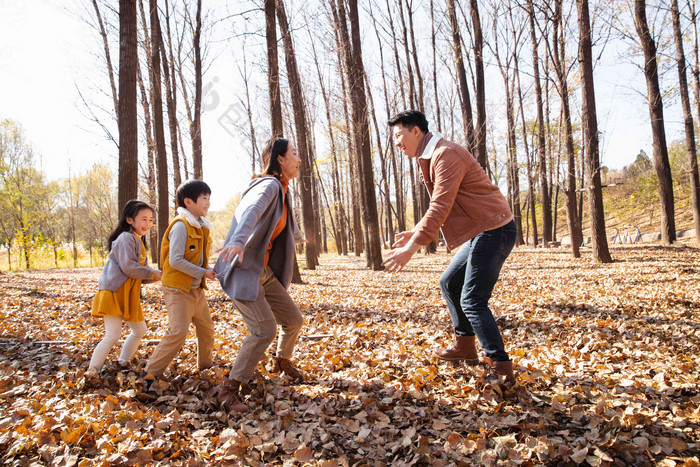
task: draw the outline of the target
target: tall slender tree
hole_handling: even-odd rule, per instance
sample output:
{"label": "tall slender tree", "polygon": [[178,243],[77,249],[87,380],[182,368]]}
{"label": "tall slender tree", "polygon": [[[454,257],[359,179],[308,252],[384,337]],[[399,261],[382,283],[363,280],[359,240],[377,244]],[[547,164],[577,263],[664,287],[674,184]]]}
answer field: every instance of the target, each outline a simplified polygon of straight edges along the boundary
{"label": "tall slender tree", "polygon": [[476,86],[475,93],[475,99],[477,110],[477,115],[474,139],[475,140],[474,153],[475,157],[487,174],[491,174],[487,158],[486,141],[487,123],[486,108],[486,95],[484,71],[483,42],[483,36],[478,6],[478,0],[470,0],[470,6],[472,25],[473,26],[475,77]]}
{"label": "tall slender tree", "polygon": [[543,247],[548,247],[551,240],[552,219],[551,212],[551,201],[547,179],[546,158],[545,122],[543,110],[543,96],[540,76],[539,63],[539,54],[538,52],[539,42],[537,38],[535,22],[535,10],[532,0],[527,0],[527,7],[529,19],[533,64],[533,77],[535,88],[535,93],[537,113],[537,123],[536,127],[537,135],[537,155],[540,179],[540,192],[542,203],[542,225]]}
{"label": "tall slender tree", "polygon": [[658,180],[659,197],[661,208],[661,227],[662,243],[669,245],[676,240],[673,186],[666,139],[662,97],[659,84],[656,45],[648,27],[646,16],[646,0],[635,0],[634,14],[635,18],[635,27],[640,40],[640,44],[644,54],[644,71],[647,87],[649,111],[652,133],[653,158]]}
{"label": "tall slender tree", "polygon": [[194,179],[202,179],[203,175],[202,151],[201,113],[202,91],[202,72],[201,43],[202,21],[201,17],[202,9],[202,0],[197,0],[196,9],[196,14],[193,35],[194,68],[195,90],[193,116],[191,121],[193,172]]}
{"label": "tall slender tree", "polygon": [[158,250],[164,233],[168,226],[169,220],[169,205],[168,174],[166,147],[164,128],[161,82],[161,73],[160,58],[162,46],[160,40],[160,25],[157,4],[157,0],[149,0],[150,12],[151,40],[151,62],[150,79],[153,91],[152,101],[155,144],[155,152],[158,192],[158,243],[152,247]]}
{"label": "tall slender tree", "polygon": [[178,143],[178,134],[179,124],[177,114],[177,83],[175,77],[170,20],[169,1],[165,0],[165,11],[166,33],[168,47],[166,51],[166,43],[163,38],[162,27],[159,31],[159,38],[163,68],[163,74],[165,86],[166,102],[170,140],[171,157],[172,161],[174,187],[178,187],[182,183]]}
{"label": "tall slender tree", "polygon": [[594,261],[602,263],[609,263],[613,261],[609,251],[605,229],[605,222],[601,183],[597,118],[593,74],[591,29],[588,0],[577,0],[579,39],[579,60],[581,67],[582,89],[582,111],[587,175],[590,185],[588,192],[593,256]]}
{"label": "tall slender tree", "polygon": [[686,140],[686,148],[688,156],[690,170],[691,196],[694,226],[696,234],[696,242],[700,244],[700,183],[698,171],[697,154],[693,118],[688,89],[686,70],[687,63],[685,57],[680,19],[680,15],[677,0],[670,0],[670,4],[672,16],[672,22],[674,38],[676,46],[676,54],[679,79],[679,89],[684,118],[684,125]]}
{"label": "tall slender tree", "polygon": [[283,132],[282,116],[280,96],[279,71],[277,41],[276,18],[276,0],[264,0],[264,6],[266,25],[265,29],[266,33],[267,54],[268,74],[268,82],[270,109],[271,125],[271,133],[273,137],[277,137],[282,136]]}
{"label": "tall slender tree", "polygon": [[286,64],[293,109],[298,153],[302,162],[300,169],[300,184],[304,233],[307,241],[305,251],[307,269],[313,270],[318,264],[316,237],[318,230],[315,224],[312,184],[313,172],[314,167],[309,153],[308,140],[307,118],[301,82],[297,64],[294,46],[283,0],[276,0],[276,11],[284,46]]}
{"label": "tall slender tree", "polygon": [[[367,252],[367,266],[375,270],[380,270],[382,261],[376,197],[374,186],[374,173],[371,156],[368,107],[364,84],[365,80],[365,75],[362,57],[357,0],[349,0],[347,16],[346,17],[344,2],[341,0],[336,3],[337,7],[338,28],[341,39],[346,45],[345,57],[351,96],[351,109],[357,156],[356,166],[358,171],[363,204],[362,209],[362,216],[369,242],[366,246]],[[349,34],[347,28],[347,20],[350,25]]]}
{"label": "tall slender tree", "polygon": [[467,149],[473,152],[475,145],[474,128],[472,111],[465,66],[462,50],[462,44],[459,25],[456,10],[455,0],[448,0],[448,16],[450,21],[453,45],[453,49],[455,57],[455,64],[459,86],[465,142]]}
{"label": "tall slender tree", "polygon": [[563,15],[562,0],[555,0],[552,22],[553,30],[551,54],[557,80],[557,89],[560,96],[564,129],[564,134],[567,157],[567,181],[565,190],[566,196],[567,223],[571,242],[571,251],[574,258],[580,257],[580,247],[582,240],[581,226],[579,220],[576,199],[576,157],[572,124],[568,79],[568,66],[566,62],[565,45],[565,33],[563,25]]}
{"label": "tall slender tree", "polygon": [[137,102],[137,64],[138,60],[137,27],[137,9],[136,0],[120,0],[119,5],[120,39],[119,82],[118,122],[119,132],[119,166],[118,189],[118,201],[119,211],[131,199],[138,198],[138,155]]}

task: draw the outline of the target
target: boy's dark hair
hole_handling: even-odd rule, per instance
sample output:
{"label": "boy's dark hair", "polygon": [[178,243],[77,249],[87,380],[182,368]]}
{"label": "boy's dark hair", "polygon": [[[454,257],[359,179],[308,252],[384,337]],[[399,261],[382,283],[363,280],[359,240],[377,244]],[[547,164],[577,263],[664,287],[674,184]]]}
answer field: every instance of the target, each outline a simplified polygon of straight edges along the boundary
{"label": "boy's dark hair", "polygon": [[176,197],[177,205],[180,207],[186,208],[184,200],[188,198],[196,203],[198,199],[202,195],[211,195],[211,190],[207,183],[200,180],[187,180],[178,187],[176,191]]}
{"label": "boy's dark hair", "polygon": [[[131,225],[127,222],[127,218],[135,218],[141,210],[148,209],[155,215],[155,211],[151,206],[144,202],[137,200],[129,200],[124,206],[122,210],[122,214],[117,227],[113,231],[108,238],[107,247],[110,252],[112,244],[123,232],[130,232],[132,229]],[[146,235],[142,239],[145,247],[148,248],[146,241]]]}
{"label": "boy's dark hair", "polygon": [[405,110],[395,115],[388,120],[388,125],[393,127],[397,124],[401,124],[402,126],[410,128],[416,126],[424,133],[429,133],[428,122],[425,116],[422,112],[415,110]]}

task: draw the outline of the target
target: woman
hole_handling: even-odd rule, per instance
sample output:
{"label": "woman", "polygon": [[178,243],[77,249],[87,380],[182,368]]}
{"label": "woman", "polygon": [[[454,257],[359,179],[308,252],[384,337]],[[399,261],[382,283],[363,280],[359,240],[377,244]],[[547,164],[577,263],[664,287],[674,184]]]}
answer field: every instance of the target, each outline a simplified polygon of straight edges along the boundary
{"label": "woman", "polygon": [[296,242],[303,242],[293,214],[293,204],[287,192],[288,183],[299,175],[300,160],[294,146],[285,139],[277,138],[267,142],[263,151],[263,157],[266,167],[261,175],[253,178],[236,210],[228,233],[215,268],[223,290],[229,295],[245,321],[249,334],[244,340],[229,375],[219,388],[218,399],[227,411],[246,412],[248,407],[242,402],[241,390],[251,378],[255,368],[276,336],[278,323],[282,328],[275,355],[275,368],[298,383],[305,378],[290,360],[304,321],[301,313],[287,291],[292,276]]}

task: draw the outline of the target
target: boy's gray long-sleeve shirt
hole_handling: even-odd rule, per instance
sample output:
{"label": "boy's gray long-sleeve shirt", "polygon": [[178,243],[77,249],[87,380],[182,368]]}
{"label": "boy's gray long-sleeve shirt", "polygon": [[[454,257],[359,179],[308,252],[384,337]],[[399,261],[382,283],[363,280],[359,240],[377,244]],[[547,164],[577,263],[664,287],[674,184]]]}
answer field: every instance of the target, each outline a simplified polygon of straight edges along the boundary
{"label": "boy's gray long-sleeve shirt", "polygon": [[139,262],[143,244],[141,239],[130,232],[123,232],[113,241],[108,260],[103,269],[98,281],[98,290],[104,290],[117,291],[124,283],[128,277],[136,279],[140,279],[147,283],[156,271],[147,266],[147,258],[144,267]]}
{"label": "boy's gray long-sleeve shirt", "polygon": [[206,269],[202,268],[203,260],[203,251],[197,265],[184,259],[184,255],[187,242],[187,228],[183,222],[176,222],[170,230],[168,237],[170,243],[169,258],[170,266],[184,273],[193,277],[191,288],[199,288],[201,283],[202,278],[206,272]]}

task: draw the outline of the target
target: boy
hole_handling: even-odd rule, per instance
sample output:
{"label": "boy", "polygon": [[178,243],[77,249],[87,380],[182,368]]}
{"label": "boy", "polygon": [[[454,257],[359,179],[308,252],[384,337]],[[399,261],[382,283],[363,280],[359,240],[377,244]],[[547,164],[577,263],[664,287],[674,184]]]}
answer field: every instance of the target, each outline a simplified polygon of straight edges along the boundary
{"label": "boy", "polygon": [[211,224],[205,218],[210,206],[210,188],[205,182],[198,180],[187,180],[176,191],[178,216],[173,219],[163,236],[161,248],[162,282],[165,302],[169,320],[169,328],[151,356],[145,368],[146,374],[150,373],[154,378],[160,378],[170,363],[181,349],[187,336],[191,321],[195,326],[198,349],[198,369],[205,369],[211,366],[214,340],[214,326],[204,292],[206,288],[206,279],[215,280],[215,271],[207,266],[210,249],[210,233]]}

